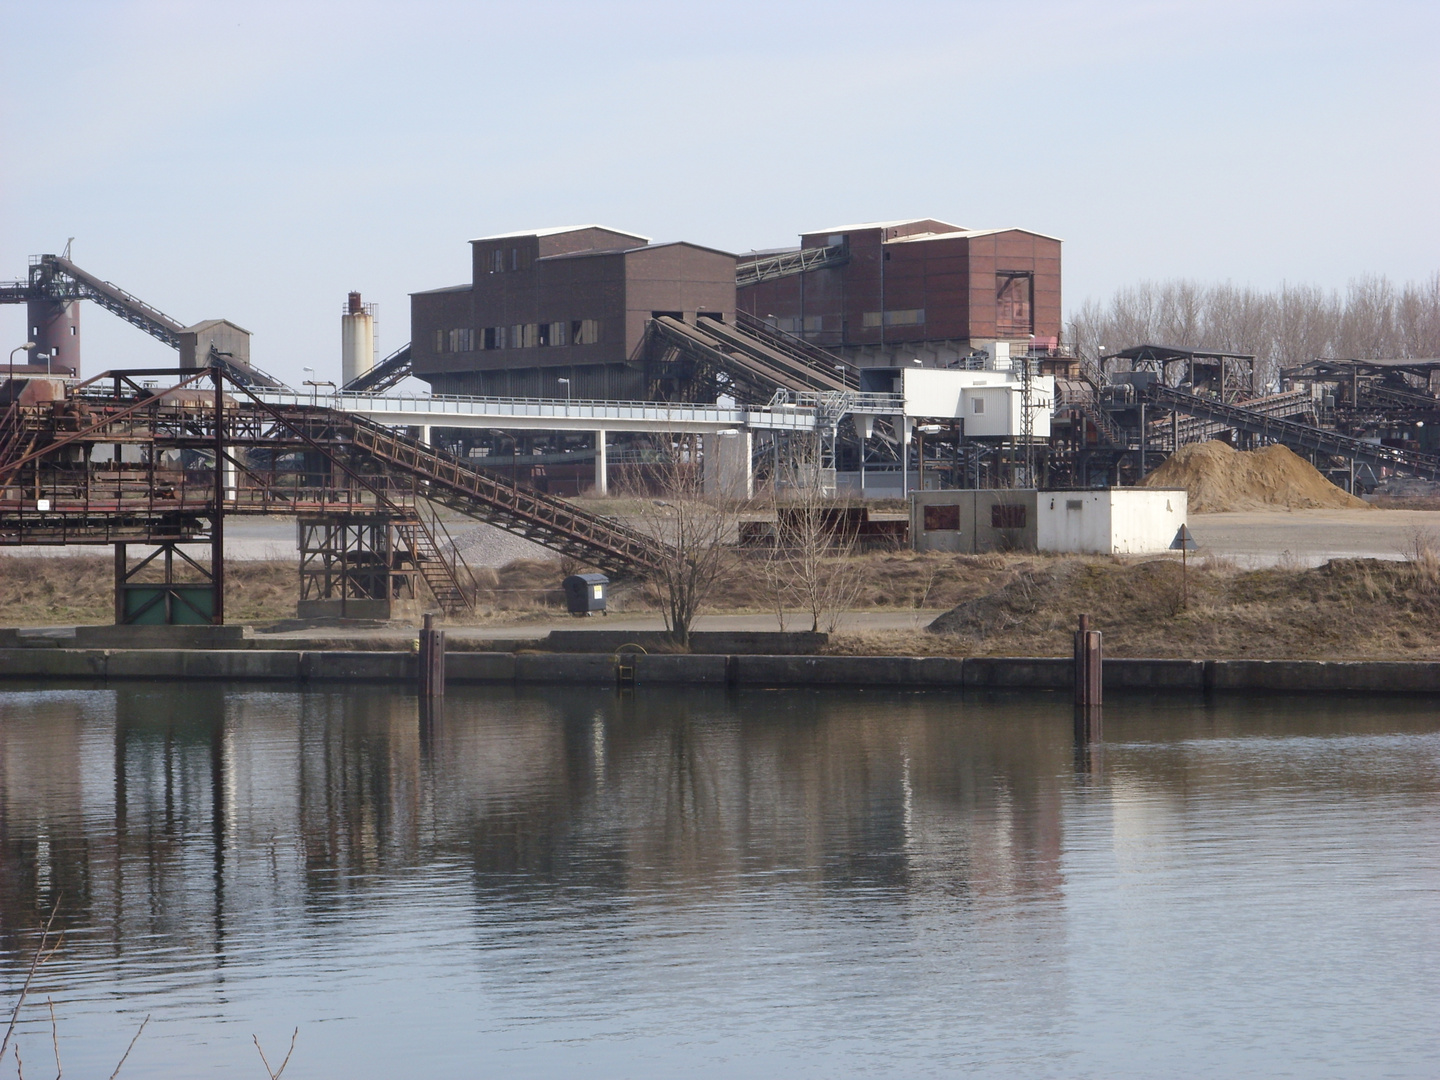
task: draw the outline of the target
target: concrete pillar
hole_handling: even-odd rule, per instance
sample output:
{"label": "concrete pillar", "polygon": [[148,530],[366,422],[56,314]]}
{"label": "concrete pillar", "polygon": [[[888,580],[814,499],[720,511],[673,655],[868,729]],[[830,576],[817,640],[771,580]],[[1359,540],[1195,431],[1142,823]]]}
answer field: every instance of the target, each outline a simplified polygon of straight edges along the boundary
{"label": "concrete pillar", "polygon": [[753,497],[753,477],[752,462],[753,434],[747,430],[722,433],[711,433],[704,436],[703,482],[705,495],[736,500],[747,500]]}
{"label": "concrete pillar", "polygon": [[595,469],[594,492],[598,495],[608,495],[608,467],[607,432],[602,429],[595,432]]}
{"label": "concrete pillar", "polygon": [[420,425],[417,430],[417,435],[420,442],[427,446],[432,445],[431,440],[431,425]]}
{"label": "concrete pillar", "polygon": [[902,467],[902,498],[908,498],[909,492],[908,454],[912,438],[912,429],[908,416],[900,415],[896,418],[896,426],[900,429],[901,435],[900,460]]}

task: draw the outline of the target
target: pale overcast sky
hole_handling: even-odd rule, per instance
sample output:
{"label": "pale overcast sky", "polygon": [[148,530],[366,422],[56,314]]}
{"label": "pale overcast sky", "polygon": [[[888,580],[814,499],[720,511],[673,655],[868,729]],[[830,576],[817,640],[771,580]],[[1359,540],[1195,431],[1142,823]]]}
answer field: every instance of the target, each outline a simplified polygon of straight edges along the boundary
{"label": "pale overcast sky", "polygon": [[[466,281],[469,238],[494,232],[588,221],[737,251],[793,243],[798,232],[843,222],[930,215],[968,227],[1020,226],[1064,238],[1066,308],[1134,281],[1180,276],[1270,287],[1288,279],[1338,287],[1364,273],[1413,280],[1440,271],[1439,3],[1182,0],[1142,2],[657,2],[369,3],[0,0],[7,71],[0,99],[0,279],[23,278],[29,254],[59,251],[73,235],[75,261],[185,322],[224,316],[254,331],[254,360],[293,381],[304,364],[339,375],[339,312],[350,288],[378,302],[383,352],[408,341],[408,292]],[[82,313],[84,370],[174,363],[175,353],[89,304]],[[0,308],[5,350],[24,340],[23,308]]]}

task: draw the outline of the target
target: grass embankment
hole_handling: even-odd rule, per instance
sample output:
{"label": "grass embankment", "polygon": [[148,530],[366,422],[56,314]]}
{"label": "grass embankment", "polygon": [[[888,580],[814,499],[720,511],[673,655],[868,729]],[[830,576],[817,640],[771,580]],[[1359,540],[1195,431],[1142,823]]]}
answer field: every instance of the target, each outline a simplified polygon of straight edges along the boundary
{"label": "grass embankment", "polygon": [[[928,650],[961,655],[1068,655],[1078,613],[1089,613],[1094,627],[1104,631],[1107,655],[1121,657],[1353,659],[1440,659],[1440,557],[1426,550],[1409,562],[1340,558],[1318,568],[1278,567],[1244,572],[1222,562],[1191,564],[1188,575],[1188,599],[1178,560],[1014,559],[1003,577],[939,618],[924,636],[936,643]],[[889,641],[885,652],[901,643]]]}
{"label": "grass embankment", "polygon": [[[104,556],[72,555],[38,557],[0,555],[0,626],[61,626],[106,624],[114,622],[113,559]],[[297,587],[297,571],[294,562],[237,561],[226,564],[226,615],[229,622],[266,622],[294,616]]]}
{"label": "grass embankment", "polygon": [[[1179,561],[1003,555],[873,554],[860,557],[862,581],[851,611],[913,611],[913,626],[900,630],[857,632],[842,619],[829,652],[865,654],[1068,655],[1076,616],[1085,611],[1103,632],[1108,656],[1209,658],[1440,659],[1440,556],[1424,548],[1408,561],[1335,560],[1323,567],[1240,570],[1222,560],[1191,560],[1188,604]],[[111,560],[93,556],[51,557],[0,556],[0,626],[107,624],[113,617]],[[562,611],[559,563],[522,561],[483,575],[476,622],[519,621]],[[227,569],[227,611],[230,621],[264,623],[294,616],[297,571],[291,562],[234,562]],[[773,611],[763,576],[739,560],[736,569],[709,607],[714,613]],[[638,586],[621,584],[612,595],[618,612],[645,610]],[[921,609],[948,609],[931,631]]]}

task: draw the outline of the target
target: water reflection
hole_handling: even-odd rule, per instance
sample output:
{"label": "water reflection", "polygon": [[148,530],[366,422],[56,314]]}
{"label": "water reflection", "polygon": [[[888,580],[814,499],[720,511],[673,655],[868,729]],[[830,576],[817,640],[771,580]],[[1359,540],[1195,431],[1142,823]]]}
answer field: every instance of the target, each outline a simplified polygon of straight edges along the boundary
{"label": "water reflection", "polygon": [[[298,694],[199,684],[14,692],[0,700],[0,933],[7,984],[15,984],[36,924],[58,899],[70,937],[47,987],[96,1024],[119,994],[171,1013],[179,1042],[205,1041],[187,1022],[232,1017],[378,969],[429,979],[464,999],[530,1017],[454,1030],[434,1008],[414,1023],[439,1025],[435,1038],[517,1050],[525,1024],[545,1029],[546,1062],[562,1072],[576,1063],[553,1047],[585,1034],[584,1016],[638,1035],[650,1014],[687,1010],[643,983],[694,968],[690,1006],[721,1044],[784,998],[834,1013],[835,994],[867,1002],[858,1028],[939,1008],[965,1014],[981,1061],[1029,1040],[1051,1040],[1077,1013],[1073,965],[1114,910],[1087,907],[1117,888],[1148,888],[1170,906],[1209,896],[1204,877],[1155,874],[1211,850],[1226,858],[1215,911],[1257,849],[1282,860],[1288,843],[1313,853],[1308,866],[1257,863],[1257,872],[1322,890],[1332,848],[1397,843],[1396,822],[1434,810],[1440,790],[1433,714],[1419,703],[1143,701],[1106,705],[1106,743],[1077,756],[1065,701],[890,693],[610,693],[591,690],[459,690],[430,707],[386,690]],[[1321,814],[1361,806],[1331,834],[1294,833],[1296,808]],[[982,1022],[973,993],[1005,984],[993,1016]],[[764,992],[728,994],[719,1014],[705,987],[765,985]],[[342,1012],[353,1026],[371,1007],[360,1001]],[[314,983],[288,966],[299,956],[314,969]]]}

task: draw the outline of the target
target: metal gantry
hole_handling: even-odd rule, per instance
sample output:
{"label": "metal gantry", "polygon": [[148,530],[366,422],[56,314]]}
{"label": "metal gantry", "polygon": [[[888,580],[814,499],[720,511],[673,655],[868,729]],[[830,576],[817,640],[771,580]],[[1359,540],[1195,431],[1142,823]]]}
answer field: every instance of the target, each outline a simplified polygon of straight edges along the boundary
{"label": "metal gantry", "polygon": [[[206,609],[194,596],[192,575],[183,582],[171,573],[200,565],[175,545],[209,545],[210,621],[224,621],[224,518],[234,514],[291,514],[313,526],[302,576],[302,594],[402,598],[413,594],[417,578],[450,610],[470,603],[469,578],[433,513],[428,522],[420,510],[427,501],[449,506],[468,516],[525,536],[616,575],[646,571],[666,556],[665,547],[653,538],[562,500],[481,471],[468,462],[357,415],[306,403],[273,404],[217,366],[184,377],[162,390],[144,384],[157,370],[113,372],[81,384],[62,400],[11,401],[0,421],[0,546],[113,543],[117,551],[117,616],[153,616],[157,605],[127,606],[118,596],[163,565],[166,619]],[[125,545],[146,545],[157,550],[132,569]],[[343,532],[350,527],[370,529],[364,538]]]}

